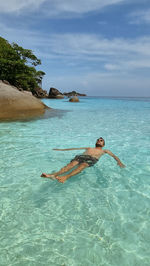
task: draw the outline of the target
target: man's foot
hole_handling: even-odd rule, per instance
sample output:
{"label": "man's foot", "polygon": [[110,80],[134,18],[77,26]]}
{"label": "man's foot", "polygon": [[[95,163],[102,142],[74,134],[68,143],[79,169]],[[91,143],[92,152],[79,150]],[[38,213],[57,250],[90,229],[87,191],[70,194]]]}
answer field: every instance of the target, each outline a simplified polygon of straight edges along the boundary
{"label": "man's foot", "polygon": [[42,173],[41,177],[47,178],[56,179],[54,174],[50,174]]}

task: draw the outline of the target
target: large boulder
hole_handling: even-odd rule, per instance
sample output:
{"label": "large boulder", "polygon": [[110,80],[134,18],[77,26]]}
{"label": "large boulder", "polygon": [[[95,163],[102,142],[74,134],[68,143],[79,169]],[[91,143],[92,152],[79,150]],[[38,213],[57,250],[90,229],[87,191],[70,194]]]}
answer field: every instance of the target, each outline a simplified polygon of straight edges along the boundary
{"label": "large boulder", "polygon": [[19,91],[18,89],[13,86],[7,84],[0,81],[0,121],[5,120],[7,120],[24,119],[41,115],[45,113],[45,110],[50,107],[48,107],[38,99],[29,93],[23,92],[25,91]]}
{"label": "large boulder", "polygon": [[79,98],[76,96],[73,97],[68,100],[71,102],[79,102]]}
{"label": "large boulder", "polygon": [[48,98],[58,99],[62,99],[65,97],[63,95],[58,89],[54,88],[50,88],[50,89],[49,93]]}

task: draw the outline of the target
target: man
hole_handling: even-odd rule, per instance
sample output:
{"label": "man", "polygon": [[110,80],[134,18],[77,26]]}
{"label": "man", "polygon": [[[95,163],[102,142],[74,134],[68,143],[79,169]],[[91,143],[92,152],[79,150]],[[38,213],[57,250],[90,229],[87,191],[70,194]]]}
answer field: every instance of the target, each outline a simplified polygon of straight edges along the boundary
{"label": "man", "polygon": [[[88,148],[80,148],[60,149],[52,149],[55,150],[60,151],[77,150],[84,149],[85,151],[83,154],[75,156],[75,157],[69,164],[64,167],[59,171],[52,174],[50,174],[42,173],[41,177],[49,178],[53,179],[57,179],[59,182],[63,183],[69,178],[75,175],[76,175],[82,171],[86,168],[94,165],[99,159],[102,155],[107,154],[111,156],[116,160],[118,165],[122,168],[126,167],[125,166],[120,160],[117,156],[114,155],[111,151],[101,149],[105,146],[105,142],[103,138],[101,137],[98,139],[97,140],[94,148],[86,147]],[[61,175],[71,170],[71,169],[73,170],[69,173],[62,176],[59,175]],[[75,167],[76,167],[76,169],[72,169]]]}

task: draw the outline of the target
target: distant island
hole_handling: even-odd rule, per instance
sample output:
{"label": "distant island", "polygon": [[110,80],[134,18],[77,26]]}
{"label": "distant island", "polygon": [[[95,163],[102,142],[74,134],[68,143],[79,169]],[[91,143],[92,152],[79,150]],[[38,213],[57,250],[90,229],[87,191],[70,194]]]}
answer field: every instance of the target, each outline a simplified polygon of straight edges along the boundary
{"label": "distant island", "polygon": [[78,92],[74,91],[70,92],[66,93],[68,92],[61,93],[58,89],[54,88],[50,88],[49,93],[47,97],[49,98],[53,98],[58,99],[64,98],[64,96],[68,97],[77,96],[86,96],[86,94],[82,94]]}

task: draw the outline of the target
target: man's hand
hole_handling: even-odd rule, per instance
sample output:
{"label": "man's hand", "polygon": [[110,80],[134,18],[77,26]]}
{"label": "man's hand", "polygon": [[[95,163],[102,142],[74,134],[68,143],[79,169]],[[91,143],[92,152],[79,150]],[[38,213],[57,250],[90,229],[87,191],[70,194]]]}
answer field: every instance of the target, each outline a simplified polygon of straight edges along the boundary
{"label": "man's hand", "polygon": [[118,157],[109,150],[104,150],[104,152],[108,154],[116,160],[118,165],[122,168],[123,168],[127,167],[122,163]]}
{"label": "man's hand", "polygon": [[116,163],[121,167],[119,168],[125,168],[126,167],[123,163],[119,162]]}

